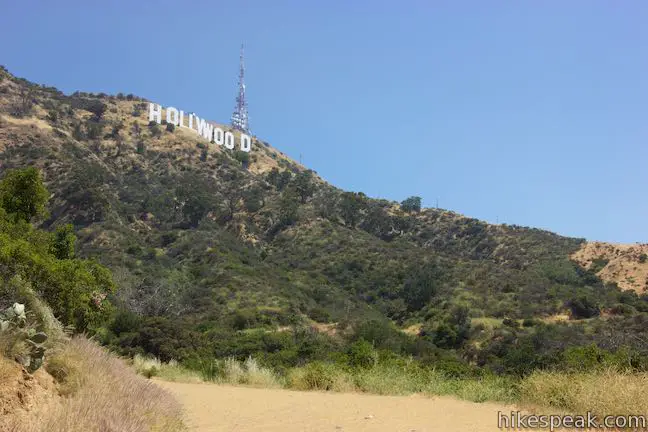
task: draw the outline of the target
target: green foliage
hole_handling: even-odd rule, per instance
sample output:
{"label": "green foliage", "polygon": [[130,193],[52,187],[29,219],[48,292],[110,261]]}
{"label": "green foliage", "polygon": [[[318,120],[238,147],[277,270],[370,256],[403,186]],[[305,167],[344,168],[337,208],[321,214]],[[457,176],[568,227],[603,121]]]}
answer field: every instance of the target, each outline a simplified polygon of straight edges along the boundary
{"label": "green foliage", "polygon": [[107,269],[93,262],[78,260],[66,260],[52,263],[49,267],[37,266],[42,272],[37,277],[34,285],[42,294],[44,299],[51,307],[55,315],[65,324],[73,324],[77,330],[82,331],[99,325],[107,320],[111,312],[110,304],[105,300],[107,295],[114,292],[115,286]]}
{"label": "green foliage", "polygon": [[74,126],[73,130],[72,135],[76,140],[80,141],[85,139],[86,135],[80,123],[76,123]]}
{"label": "green foliage", "polygon": [[594,299],[590,296],[580,296],[570,300],[567,304],[571,311],[573,317],[577,319],[588,318],[600,315],[600,308]]}
{"label": "green foliage", "polygon": [[73,96],[70,100],[71,107],[74,109],[80,109],[91,112],[93,115],[91,119],[96,122],[101,120],[107,108],[106,104],[100,100],[95,98],[77,97]]}
{"label": "green foliage", "polygon": [[23,169],[8,170],[0,183],[0,206],[10,215],[15,217],[19,220],[28,222],[34,218],[44,216],[46,213],[45,205],[49,195],[44,185],[40,172],[35,168],[32,167]]}
{"label": "green foliage", "polygon": [[437,347],[447,349],[455,349],[461,347],[464,342],[468,339],[470,330],[470,321],[468,308],[464,306],[454,306],[451,310],[444,314],[440,320],[431,323],[423,329],[423,335],[433,342]]}
{"label": "green foliage", "polygon": [[151,134],[151,136],[155,138],[159,138],[162,134],[162,130],[159,125],[154,121],[150,121],[148,127],[149,125],[149,130]]}
{"label": "green foliage", "polygon": [[[333,362],[347,369],[369,344],[379,355],[379,364],[373,368],[351,367],[363,388],[379,388],[368,376],[384,364],[401,364],[406,357],[454,377],[471,375],[473,363],[493,373],[523,375],[536,368],[566,368],[565,349],[593,344],[614,355],[627,345],[630,367],[640,369],[646,356],[648,297],[629,294],[605,284],[596,276],[597,265],[587,271],[570,262],[569,257],[583,242],[535,229],[506,225],[494,226],[447,211],[428,209],[420,215],[420,198],[410,197],[394,212],[395,203],[335,189],[274,152],[278,167],[264,175],[248,171],[232,157],[219,152],[207,155],[203,147],[183,146],[170,151],[148,144],[163,132],[155,121],[144,134],[136,121],[127,131],[111,118],[103,118],[102,98],[85,94],[48,96],[39,91],[35,96],[45,111],[56,109],[58,134],[47,136],[52,145],[41,145],[37,131],[24,128],[25,139],[2,148],[2,170],[33,165],[44,167],[47,186],[56,198],[50,202],[50,217],[42,223],[47,230],[70,223],[77,229],[76,255],[71,229],[49,234],[32,228],[25,220],[0,212],[0,271],[5,279],[18,275],[34,290],[46,297],[63,321],[99,334],[100,339],[123,354],[149,353],[190,363],[231,356],[241,361],[251,354],[280,371],[314,361]],[[103,135],[86,129],[96,122],[111,131],[109,137],[138,145],[136,158],[126,145],[123,152],[90,152],[89,136],[100,139]],[[111,269],[121,290],[113,295],[110,283],[79,257],[94,257]],[[544,317],[562,312],[568,306],[575,317],[592,317],[563,324],[543,324]],[[302,327],[307,318],[329,323],[334,337]],[[79,125],[66,106],[92,111],[92,118]],[[401,328],[422,323],[421,334],[407,335]],[[106,326],[110,311],[109,297],[121,310]],[[494,324],[471,327],[469,315]],[[597,317],[597,309],[611,311],[614,317]],[[259,150],[272,158],[273,152],[260,145]],[[140,114],[147,108],[139,103],[134,110]],[[420,378],[407,384],[420,389]]]}
{"label": "green foliage", "polygon": [[442,272],[434,261],[427,263],[422,263],[412,266],[409,277],[405,281],[403,287],[403,298],[407,306],[409,311],[416,311],[422,309],[438,292],[442,276]]}
{"label": "green foliage", "polygon": [[293,224],[297,221],[298,217],[298,199],[292,191],[288,190],[283,193],[280,203],[279,216],[279,223],[281,227],[289,226]]}
{"label": "green foliage", "polygon": [[597,273],[605,267],[609,262],[609,260],[604,258],[597,258],[592,261],[592,263],[589,270],[593,272],[593,273]]}
{"label": "green foliage", "polygon": [[75,252],[75,246],[76,238],[72,224],[67,224],[62,226],[57,227],[54,234],[51,245],[51,253],[57,258],[62,260],[65,259],[70,259],[74,258]]}
{"label": "green foliage", "polygon": [[265,205],[264,198],[264,192],[259,188],[255,187],[245,191],[243,194],[243,199],[245,208],[247,212],[251,213],[255,213],[259,211]]}
{"label": "green foliage", "polygon": [[108,270],[94,262],[74,258],[74,236],[70,226],[60,227],[53,236],[33,228],[26,223],[30,218],[43,213],[47,194],[37,170],[30,168],[19,171],[10,171],[0,185],[3,207],[10,214],[0,213],[0,278],[20,277],[34,288],[50,306],[54,314],[65,324],[74,325],[80,332],[98,325],[106,320],[110,313],[110,305],[106,300],[106,296],[114,291],[115,287]]}
{"label": "green foliage", "polygon": [[289,170],[284,170],[280,172],[277,168],[273,168],[266,176],[266,180],[278,190],[278,191],[282,191],[291,181],[292,175]]}
{"label": "green foliage", "polygon": [[362,368],[372,368],[378,363],[378,355],[371,344],[362,339],[350,345],[348,352],[349,365],[353,367]]}
{"label": "green foliage", "polygon": [[401,202],[401,206],[402,210],[409,213],[414,212],[420,212],[422,200],[421,197],[416,196],[412,196],[408,198]]}
{"label": "green foliage", "polygon": [[240,161],[243,167],[247,169],[249,166],[250,160],[250,156],[248,152],[240,151],[241,150],[234,152],[234,158],[239,161]]}
{"label": "green foliage", "polygon": [[94,120],[90,120],[86,122],[86,132],[85,136],[89,139],[98,139],[103,136],[104,124],[100,122]]}
{"label": "green foliage", "polygon": [[338,371],[332,364],[320,362],[314,362],[309,364],[305,367],[299,384],[295,384],[296,387],[303,390],[320,390],[324,391],[333,390],[338,375]]}
{"label": "green foliage", "polygon": [[351,192],[344,192],[341,196],[338,205],[338,210],[345,224],[350,227],[355,227],[359,221],[361,213],[366,204],[363,194]]}
{"label": "green foliage", "polygon": [[0,312],[0,350],[4,356],[11,358],[15,358],[26,368],[28,372],[33,373],[42,366],[46,348],[45,343],[49,337],[43,331],[37,331],[33,325],[28,324],[25,308],[25,304],[15,303],[12,306]]}
{"label": "green foliage", "polygon": [[202,219],[206,216],[208,212],[216,207],[215,197],[209,194],[207,188],[202,186],[206,180],[192,173],[187,173],[180,179],[180,183],[176,188],[176,195],[178,199],[175,205],[175,209],[180,211],[185,221],[187,221],[190,227],[196,227]]}
{"label": "green foliage", "polygon": [[142,320],[140,316],[130,311],[121,309],[116,313],[112,322],[110,325],[110,330],[117,336],[124,334],[137,332],[140,328],[142,324]]}
{"label": "green foliage", "polygon": [[312,171],[309,170],[298,173],[293,181],[294,187],[296,192],[299,197],[302,204],[305,204],[307,201],[313,194],[315,190],[315,185],[312,177]]}

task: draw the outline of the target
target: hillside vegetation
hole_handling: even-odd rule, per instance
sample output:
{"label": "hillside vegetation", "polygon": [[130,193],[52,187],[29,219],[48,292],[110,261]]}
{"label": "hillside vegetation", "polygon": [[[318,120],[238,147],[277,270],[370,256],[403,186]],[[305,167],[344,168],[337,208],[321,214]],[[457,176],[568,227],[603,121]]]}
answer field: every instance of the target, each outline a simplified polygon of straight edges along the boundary
{"label": "hillside vegetation", "polygon": [[93,261],[75,257],[75,238],[70,226],[61,226],[51,233],[35,228],[30,222],[45,218],[48,193],[36,168],[6,171],[0,183],[0,431],[48,431],[59,432],[112,430],[129,431],[182,431],[180,405],[166,393],[137,375],[122,361],[83,337],[70,338],[70,333],[93,332],[109,323],[114,311],[107,297],[115,288],[109,270]]}
{"label": "hillside vegetation", "polygon": [[[187,130],[147,123],[147,101],[136,96],[77,93],[67,95],[0,71],[0,168],[4,177],[13,168],[35,167],[42,173],[48,193],[47,214],[37,223],[63,240],[76,235],[76,243],[61,248],[74,256],[94,259],[60,272],[77,272],[97,286],[99,294],[85,292],[86,284],[69,285],[71,302],[83,298],[78,307],[58,297],[49,300],[56,316],[124,355],[151,355],[209,375],[215,358],[242,361],[251,356],[286,380],[300,368],[324,374],[332,367],[354,372],[387,368],[413,360],[415,369],[452,378],[489,379],[498,376],[518,379],[539,371],[582,372],[606,368],[644,372],[648,366],[648,296],[642,291],[620,289],[569,258],[583,246],[585,241],[521,226],[491,225],[442,209],[422,208],[418,196],[397,203],[339,190],[255,136],[250,155],[218,147]],[[87,306],[89,298],[112,305],[98,311]],[[569,315],[567,322],[555,321],[555,315]]]}

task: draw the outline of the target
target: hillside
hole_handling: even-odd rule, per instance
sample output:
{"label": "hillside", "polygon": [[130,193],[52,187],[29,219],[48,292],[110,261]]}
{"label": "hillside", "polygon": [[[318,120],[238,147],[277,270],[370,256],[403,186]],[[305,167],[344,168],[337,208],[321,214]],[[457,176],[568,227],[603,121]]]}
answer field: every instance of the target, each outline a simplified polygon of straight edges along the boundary
{"label": "hillside", "polygon": [[594,271],[603,281],[617,284],[622,290],[632,290],[640,294],[644,293],[648,287],[648,244],[642,244],[628,245],[599,242],[588,242],[572,255],[572,259],[588,270]]}
{"label": "hillside", "polygon": [[[78,237],[78,254],[97,260],[111,270],[118,289],[111,299],[119,309],[111,325],[97,331],[103,341],[127,354],[143,352],[194,363],[204,356],[261,356],[272,365],[294,365],[345,351],[342,341],[307,329],[317,324],[334,324],[342,337],[371,339],[375,347],[434,361],[449,356],[468,365],[518,373],[562,359],[557,353],[567,346],[594,343],[613,352],[625,343],[640,351],[646,348],[621,335],[630,327],[640,333],[648,306],[646,295],[622,292],[605,277],[570,260],[585,242],[532,228],[489,224],[442,209],[418,209],[336,188],[255,136],[249,156],[214,145],[190,131],[148,124],[146,100],[135,96],[77,93],[69,95],[16,78],[4,69],[0,73],[0,170],[33,166],[41,169],[50,195],[49,216],[40,222],[47,231],[70,222]],[[533,329],[541,319],[570,312],[575,324]],[[420,333],[409,337],[394,330],[415,324],[423,326]],[[292,326],[294,337],[265,331]],[[603,309],[617,315],[618,320],[597,319]],[[481,320],[495,325],[474,325]]]}

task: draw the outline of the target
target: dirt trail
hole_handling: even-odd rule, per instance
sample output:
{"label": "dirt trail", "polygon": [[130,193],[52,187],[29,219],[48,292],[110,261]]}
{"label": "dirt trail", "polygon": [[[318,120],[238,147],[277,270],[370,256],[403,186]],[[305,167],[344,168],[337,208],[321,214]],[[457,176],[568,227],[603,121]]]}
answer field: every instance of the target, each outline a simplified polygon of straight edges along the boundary
{"label": "dirt trail", "polygon": [[474,432],[499,431],[497,424],[497,411],[509,412],[514,408],[488,403],[479,404],[443,397],[428,398],[421,396],[380,396],[374,395],[292,391],[277,389],[261,389],[204,384],[173,383],[155,380],[159,385],[171,391],[185,407],[188,423],[191,431],[210,431],[317,432],[383,431],[394,432]]}

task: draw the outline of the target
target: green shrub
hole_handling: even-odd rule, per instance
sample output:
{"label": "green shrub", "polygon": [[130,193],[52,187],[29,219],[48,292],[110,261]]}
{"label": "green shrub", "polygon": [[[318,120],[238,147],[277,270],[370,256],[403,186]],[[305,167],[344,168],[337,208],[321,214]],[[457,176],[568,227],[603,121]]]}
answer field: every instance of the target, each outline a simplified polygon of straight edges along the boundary
{"label": "green shrub", "polygon": [[353,367],[366,369],[374,367],[378,361],[378,355],[376,351],[370,343],[364,340],[359,340],[351,345],[348,350],[348,359],[349,365]]}
{"label": "green shrub", "polygon": [[590,296],[579,296],[568,301],[567,305],[571,310],[573,317],[577,319],[585,318],[589,318],[600,315],[600,310],[599,306],[595,300]]}
{"label": "green shrub", "polygon": [[412,196],[401,202],[401,206],[402,210],[409,213],[414,212],[420,212],[421,208],[421,204],[422,200],[421,197],[416,196]]}
{"label": "green shrub", "polygon": [[295,369],[289,377],[289,387],[300,390],[323,390],[325,391],[334,390],[337,382],[340,378],[340,374],[334,365],[328,363],[318,362],[313,362],[300,369]]}
{"label": "green shrub", "polygon": [[32,167],[28,168],[9,170],[5,173],[0,184],[0,207],[4,209],[8,214],[14,216],[20,220],[27,222],[36,217],[45,215],[47,210],[45,206],[49,196],[48,192],[44,185],[40,171]]}
{"label": "green shrub", "polygon": [[522,326],[525,327],[532,327],[536,325],[537,325],[538,321],[532,318],[525,318],[522,323]]}

